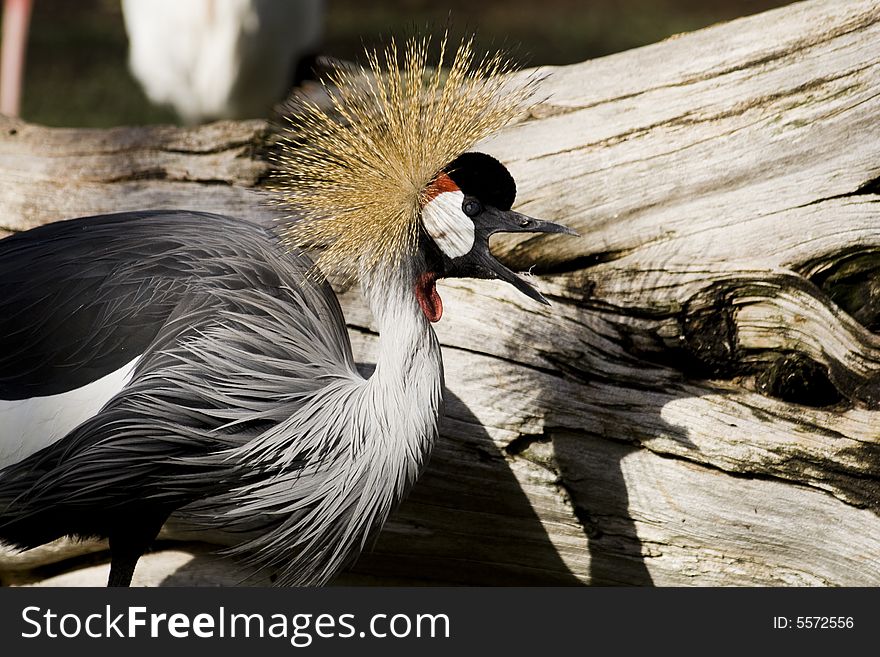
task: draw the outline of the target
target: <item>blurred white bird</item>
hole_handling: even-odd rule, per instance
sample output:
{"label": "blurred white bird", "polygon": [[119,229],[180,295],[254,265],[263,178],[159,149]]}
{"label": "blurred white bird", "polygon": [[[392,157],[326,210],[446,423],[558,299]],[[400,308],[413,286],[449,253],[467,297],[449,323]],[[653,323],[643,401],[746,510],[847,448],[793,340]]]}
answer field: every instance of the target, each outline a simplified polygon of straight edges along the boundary
{"label": "blurred white bird", "polygon": [[122,0],[124,20],[130,43],[129,66],[152,102],[171,106],[185,122],[192,124],[218,119],[263,117],[268,115],[273,105],[282,100],[298,76],[297,68],[303,58],[315,53],[323,33],[324,0]]}

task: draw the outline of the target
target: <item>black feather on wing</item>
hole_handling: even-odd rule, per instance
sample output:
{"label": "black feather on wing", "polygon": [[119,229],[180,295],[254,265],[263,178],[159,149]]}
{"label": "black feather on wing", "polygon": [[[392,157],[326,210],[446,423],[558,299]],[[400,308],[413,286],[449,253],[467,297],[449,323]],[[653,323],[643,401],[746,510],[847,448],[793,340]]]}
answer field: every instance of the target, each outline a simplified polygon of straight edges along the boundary
{"label": "black feather on wing", "polygon": [[85,218],[51,225],[0,241],[0,330],[4,336],[0,358],[0,398],[13,399],[65,391],[101,377],[141,355],[133,381],[98,413],[56,443],[0,471],[0,538],[22,546],[36,545],[64,534],[106,535],[110,527],[143,508],[171,510],[231,482],[222,480],[226,465],[179,468],[185,461],[211,454],[251,439],[285,418],[298,403],[296,398],[321,385],[328,375],[350,376],[355,370],[341,309],[330,287],[308,276],[312,263],[304,254],[284,252],[270,231],[237,219],[187,212],[141,212]]}
{"label": "black feather on wing", "polygon": [[[0,399],[13,400],[57,394],[75,389],[113,372],[144,352],[195,279],[212,277],[215,285],[277,285],[277,277],[270,267],[262,267],[249,251],[263,251],[273,236],[263,228],[242,221],[216,215],[177,211],[123,213],[82,218],[50,224],[0,240]],[[257,261],[252,269],[223,270],[224,259],[245,256]]]}

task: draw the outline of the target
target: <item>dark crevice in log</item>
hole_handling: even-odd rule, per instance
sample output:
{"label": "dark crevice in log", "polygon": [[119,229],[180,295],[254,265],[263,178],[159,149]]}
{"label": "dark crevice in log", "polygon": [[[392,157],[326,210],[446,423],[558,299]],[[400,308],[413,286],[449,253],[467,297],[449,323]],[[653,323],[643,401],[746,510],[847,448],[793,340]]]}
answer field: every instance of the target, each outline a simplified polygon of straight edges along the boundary
{"label": "dark crevice in log", "polygon": [[[859,248],[848,253],[837,254],[824,263],[809,263],[804,267],[818,270],[809,279],[830,297],[833,302],[866,328],[873,332],[880,332],[880,250]],[[873,183],[880,187],[880,178]]]}
{"label": "dark crevice in log", "polygon": [[684,359],[685,370],[690,369],[698,374],[702,371],[706,376],[726,378],[742,373],[741,354],[737,343],[731,291],[722,286],[711,286],[714,288],[688,302],[682,312],[681,327],[681,338],[685,353],[689,358]]}
{"label": "dark crevice in log", "polygon": [[[848,501],[855,503],[861,502],[865,506],[880,514],[880,445],[866,442],[857,447],[842,450],[840,456],[844,458],[850,458],[868,466],[865,472],[854,472],[831,464],[832,480],[841,490],[848,494]],[[826,468],[826,463],[822,462],[821,466]]]}
{"label": "dark crevice in log", "polygon": [[167,169],[161,168],[153,168],[149,169],[138,170],[113,178],[107,178],[100,181],[107,184],[152,181],[163,181],[172,182],[195,183],[207,186],[230,186],[234,184],[230,180],[207,178],[190,178],[183,176],[172,175]]}
{"label": "dark crevice in log", "polygon": [[[680,369],[689,376],[729,379],[739,376],[757,375],[762,391],[789,402],[812,406],[827,406],[835,403],[838,396],[871,408],[880,408],[880,374],[866,374],[855,369],[848,363],[829,357],[826,363],[816,362],[814,355],[796,349],[799,355],[794,359],[794,352],[753,348],[743,344],[739,336],[737,310],[756,303],[791,300],[797,302],[797,293],[804,299],[812,298],[833,313],[835,302],[809,281],[797,276],[785,274],[766,276],[762,279],[739,278],[714,283],[690,299],[683,309],[680,320],[681,342],[685,356]],[[870,363],[870,344],[857,344],[863,350]]]}
{"label": "dark crevice in log", "polygon": [[879,372],[867,378],[863,381],[855,386],[853,390],[853,398],[864,404],[867,408],[874,409],[880,409],[880,372]]}
{"label": "dark crevice in log", "polygon": [[771,353],[771,361],[757,374],[756,385],[757,390],[766,395],[791,403],[818,408],[832,406],[840,402],[844,399],[829,378],[827,368],[796,352]]}
{"label": "dark crevice in log", "polygon": [[[862,463],[869,463],[870,467],[867,472],[853,469],[835,461],[810,459],[801,454],[787,459],[781,464],[776,464],[764,475],[760,473],[753,475],[757,478],[767,477],[785,482],[791,482],[824,492],[856,508],[869,509],[876,513],[880,512],[880,446],[867,444],[862,447],[843,450],[842,455],[856,458]],[[820,468],[823,472],[822,480],[816,481],[811,474]]]}
{"label": "dark crevice in log", "polygon": [[870,196],[880,194],[880,177],[873,178],[858,186],[855,190],[818,198],[798,206],[794,209],[804,208],[825,203],[831,201],[851,198],[861,196]]}
{"label": "dark crevice in log", "polygon": [[880,175],[860,186],[852,195],[880,195]]}
{"label": "dark crevice in log", "polygon": [[163,168],[156,167],[156,168],[138,170],[111,178],[106,179],[102,182],[111,183],[121,183],[137,181],[145,181],[149,180],[162,181],[168,180],[169,174],[167,170]]}
{"label": "dark crevice in log", "polygon": [[550,437],[543,433],[541,434],[521,434],[511,441],[505,446],[505,452],[511,456],[516,456],[525,452],[536,443],[550,443]]}
{"label": "dark crevice in log", "polygon": [[259,158],[254,156],[265,154],[266,150],[264,143],[267,138],[268,130],[257,132],[245,139],[225,141],[221,144],[204,148],[161,147],[159,152],[180,155],[190,155],[195,156],[220,154],[232,151],[242,151],[237,157],[246,157],[250,159],[266,160],[265,156]]}
{"label": "dark crevice in log", "polygon": [[558,490],[563,497],[568,496],[563,487],[559,472],[558,464],[556,463],[552,441],[549,433],[546,431],[540,434],[522,434],[518,436],[504,447],[504,452],[510,459],[522,459],[555,475],[558,486]]}

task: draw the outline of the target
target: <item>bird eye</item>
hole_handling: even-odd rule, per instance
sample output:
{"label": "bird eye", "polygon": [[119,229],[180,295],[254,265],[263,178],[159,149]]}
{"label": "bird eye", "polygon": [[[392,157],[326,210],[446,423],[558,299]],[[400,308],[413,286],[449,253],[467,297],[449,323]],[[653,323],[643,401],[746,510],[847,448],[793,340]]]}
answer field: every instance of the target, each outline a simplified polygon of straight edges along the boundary
{"label": "bird eye", "polygon": [[462,207],[463,211],[467,216],[471,217],[475,216],[481,212],[483,208],[481,203],[475,199],[471,198],[466,198],[463,203]]}

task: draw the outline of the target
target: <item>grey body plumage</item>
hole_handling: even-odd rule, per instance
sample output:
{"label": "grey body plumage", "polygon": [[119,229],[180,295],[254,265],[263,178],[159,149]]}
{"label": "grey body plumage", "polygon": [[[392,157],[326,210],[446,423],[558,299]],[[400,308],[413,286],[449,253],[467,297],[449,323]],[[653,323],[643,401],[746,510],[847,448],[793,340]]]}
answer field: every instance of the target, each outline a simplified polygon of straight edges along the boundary
{"label": "grey body plumage", "polygon": [[[155,292],[132,312],[148,314],[157,303],[169,314],[143,352],[130,383],[97,414],[50,448],[0,471],[0,537],[26,547],[64,534],[109,535],[118,518],[146,513],[160,522],[176,508],[189,524],[255,535],[234,549],[256,565],[274,568],[283,584],[322,584],[358,550],[414,482],[433,444],[440,399],[440,361],[438,344],[410,292],[408,304],[396,302],[411,286],[400,280],[364,289],[382,325],[382,357],[368,380],[357,372],[339,305],[331,289],[308,275],[312,262],[302,254],[283,250],[270,232],[242,221],[215,216],[170,211],[81,220],[85,236],[118,277],[114,289],[149,285]],[[100,222],[106,225],[125,225],[110,244],[95,244]],[[201,246],[182,257],[174,247],[175,241]],[[112,264],[114,244],[121,262]],[[143,255],[129,261],[131,249]]]}
{"label": "grey body plumage", "polygon": [[[307,347],[302,355],[313,367],[307,376],[272,382],[273,389],[303,389],[304,393],[290,393],[274,407],[280,421],[246,443],[192,462],[197,467],[205,463],[228,469],[235,488],[208,497],[182,510],[191,523],[245,532],[259,526],[255,537],[232,549],[254,565],[267,565],[280,571],[280,584],[324,583],[362,549],[369,536],[382,526],[391,510],[403,499],[424,467],[434,443],[442,389],[442,363],[437,339],[412,296],[412,273],[402,272],[389,283],[363,285],[380,329],[379,359],[371,376],[366,380],[355,371],[346,338],[332,349]],[[267,338],[290,353],[301,350],[307,333],[296,335],[259,335],[258,342]],[[232,334],[217,336],[218,357],[227,339]]]}

